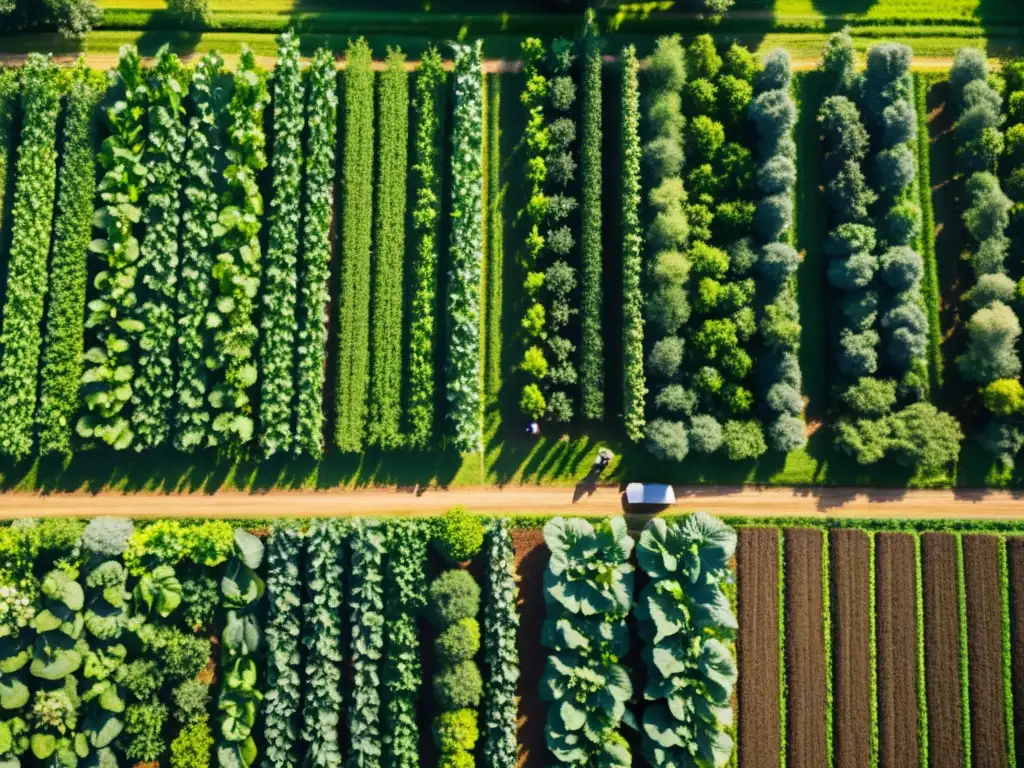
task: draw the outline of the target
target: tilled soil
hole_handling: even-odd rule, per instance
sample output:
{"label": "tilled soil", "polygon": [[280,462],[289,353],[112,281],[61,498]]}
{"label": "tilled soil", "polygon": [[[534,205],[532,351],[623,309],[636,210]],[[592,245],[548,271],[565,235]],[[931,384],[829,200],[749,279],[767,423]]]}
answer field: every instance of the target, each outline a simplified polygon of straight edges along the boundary
{"label": "tilled soil", "polygon": [[914,538],[910,535],[881,533],[876,535],[876,639],[879,731],[879,764],[884,768],[899,768],[919,765],[918,738],[916,583]]}
{"label": "tilled soil", "polygon": [[787,749],[789,768],[821,768],[827,764],[826,721],[827,702],[822,579],[822,532],[810,529],[785,529],[786,616],[786,662],[788,686]]}
{"label": "tilled soil", "polygon": [[922,548],[923,590],[925,609],[926,689],[928,712],[929,759],[931,768],[964,768],[960,671],[959,610],[957,584],[956,539],[948,534],[930,533],[921,535]]}
{"label": "tilled soil", "polygon": [[517,530],[511,532],[515,553],[515,563],[519,592],[518,606],[520,615],[518,642],[520,673],[517,688],[519,699],[518,737],[520,747],[520,768],[542,768],[550,762],[546,753],[545,738],[545,703],[540,699],[539,686],[544,669],[547,652],[540,644],[541,631],[545,616],[545,605],[543,591],[543,578],[549,555],[541,530]]}
{"label": "tilled soil", "polygon": [[778,530],[769,528],[745,528],[740,530],[737,554],[738,586],[738,617],[740,629],[737,647],[739,674],[738,694],[741,717],[739,721],[739,765],[745,768],[779,765],[781,746],[780,727],[778,577]]}
{"label": "tilled soil", "polygon": [[869,574],[870,556],[868,535],[857,530],[835,530],[830,532],[833,657],[834,756],[836,768],[862,768],[869,764],[871,751],[870,684],[870,649]]}
{"label": "tilled soil", "polygon": [[1013,538],[1008,541],[1008,557],[1010,588],[1011,632],[1015,712],[1014,720],[1015,724],[1016,750],[1017,755],[1024,755],[1024,538]]}
{"label": "tilled soil", "polygon": [[1002,632],[1001,587],[999,568],[999,539],[993,536],[979,535],[964,535],[963,540],[967,605],[972,764],[973,768],[1002,768],[1008,764],[1006,737]]}

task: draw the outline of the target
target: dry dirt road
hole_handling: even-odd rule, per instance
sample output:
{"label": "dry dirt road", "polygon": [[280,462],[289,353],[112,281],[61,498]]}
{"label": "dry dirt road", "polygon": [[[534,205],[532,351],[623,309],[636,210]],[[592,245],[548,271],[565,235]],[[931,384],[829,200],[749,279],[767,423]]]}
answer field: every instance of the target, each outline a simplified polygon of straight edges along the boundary
{"label": "dry dirt road", "polygon": [[[82,517],[109,514],[143,517],[187,516],[236,518],[265,516],[381,516],[403,514],[438,514],[457,504],[479,513],[604,515],[624,513],[623,494],[615,487],[600,487],[589,495],[572,488],[516,486],[512,487],[447,490],[372,490],[311,492],[285,491],[256,494],[229,491],[212,494],[37,494],[13,492],[0,495],[0,519],[57,515]],[[1024,493],[977,490],[905,491],[888,489],[705,487],[677,486],[675,512],[702,510],[719,515],[881,518],[1024,520]]]}

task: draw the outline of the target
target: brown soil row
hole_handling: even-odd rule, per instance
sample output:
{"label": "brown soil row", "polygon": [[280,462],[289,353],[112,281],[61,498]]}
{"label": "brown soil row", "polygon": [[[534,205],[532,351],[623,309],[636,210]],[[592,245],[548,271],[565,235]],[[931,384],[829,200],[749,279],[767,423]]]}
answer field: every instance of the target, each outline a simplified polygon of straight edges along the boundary
{"label": "brown soil row", "polygon": [[871,751],[870,690],[870,653],[869,574],[870,556],[868,535],[857,530],[835,530],[830,533],[833,650],[834,765],[838,768],[862,768],[869,764]]}
{"label": "brown soil row", "polygon": [[748,768],[779,765],[781,748],[778,634],[779,630],[778,591],[778,530],[770,528],[745,528],[740,530],[737,550],[739,635],[737,647],[739,673],[738,694],[741,717],[739,721],[739,765]]}
{"label": "brown soil row", "polygon": [[1008,557],[1010,588],[1011,626],[1011,641],[1013,664],[1013,690],[1015,706],[1015,731],[1017,755],[1024,755],[1024,538],[1013,538],[1008,541]]}
{"label": "brown soil row", "polygon": [[786,664],[788,684],[787,749],[789,768],[820,768],[827,764],[826,725],[827,702],[822,577],[822,532],[810,529],[785,529],[786,620]]}
{"label": "brown soil row", "polygon": [[1002,636],[1001,583],[999,569],[999,539],[993,536],[970,535],[963,537],[965,581],[967,603],[972,762],[973,768],[1002,768],[1008,764],[1006,736]]}
{"label": "brown soil row", "polygon": [[879,763],[882,768],[898,768],[919,765],[918,738],[916,582],[914,539],[909,534],[876,534],[876,640],[879,734]]}
{"label": "brown soil row", "polygon": [[923,593],[925,609],[926,688],[928,712],[929,757],[931,768],[964,768],[961,699],[956,544],[955,538],[948,534],[922,534]]}
{"label": "brown soil row", "polygon": [[520,621],[517,643],[519,652],[520,672],[517,688],[519,699],[518,740],[521,748],[519,768],[543,768],[549,761],[546,753],[545,736],[545,720],[546,706],[539,696],[540,681],[543,674],[547,652],[539,643],[545,615],[543,580],[548,558],[548,553],[541,530],[529,530],[513,530],[511,534],[515,553],[515,568],[519,589],[518,606]]}

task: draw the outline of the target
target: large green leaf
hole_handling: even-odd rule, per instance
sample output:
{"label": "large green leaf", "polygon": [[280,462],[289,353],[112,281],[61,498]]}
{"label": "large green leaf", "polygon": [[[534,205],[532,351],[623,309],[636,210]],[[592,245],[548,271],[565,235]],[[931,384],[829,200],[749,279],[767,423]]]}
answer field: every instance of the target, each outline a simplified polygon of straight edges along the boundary
{"label": "large green leaf", "polygon": [[99,712],[91,715],[85,719],[83,731],[87,736],[92,747],[101,748],[109,746],[113,741],[123,730],[123,721],[113,713],[107,712]]}
{"label": "large green leaf", "polygon": [[703,512],[696,512],[682,523],[686,530],[687,536],[697,543],[703,571],[725,569],[734,555],[737,543],[737,533],[720,519]]}
{"label": "large green leaf", "polygon": [[[14,710],[19,709],[25,705],[29,700],[30,694],[28,687],[18,678],[6,675],[0,676],[0,708],[7,710]],[[0,750],[0,754],[3,754],[4,750]]]}
{"label": "large green leaf", "polygon": [[716,639],[708,639],[703,641],[700,656],[698,662],[698,669],[704,677],[707,690],[713,701],[722,706],[726,705],[729,701],[738,676],[736,665],[729,650],[723,643]]}
{"label": "large green leaf", "polygon": [[255,570],[259,568],[262,562],[264,551],[264,546],[261,540],[255,536],[241,529],[235,529],[234,534],[234,539],[236,552],[240,560],[249,568]]}
{"label": "large green leaf", "polygon": [[31,750],[37,759],[44,760],[53,755],[57,748],[57,739],[52,733],[32,733],[30,740]]}

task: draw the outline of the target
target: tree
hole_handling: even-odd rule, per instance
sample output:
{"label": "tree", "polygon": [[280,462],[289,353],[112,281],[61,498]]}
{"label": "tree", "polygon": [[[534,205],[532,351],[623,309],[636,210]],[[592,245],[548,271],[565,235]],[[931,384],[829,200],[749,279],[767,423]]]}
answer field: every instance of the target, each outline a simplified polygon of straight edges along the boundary
{"label": "tree", "polygon": [[869,377],[862,377],[843,394],[843,401],[856,414],[868,417],[883,417],[891,411],[896,402],[896,385],[894,381],[876,379]]}
{"label": "tree", "polygon": [[208,0],[167,0],[167,10],[178,19],[183,26],[196,29],[210,28],[215,24]]}
{"label": "tree", "polygon": [[963,435],[958,422],[953,416],[940,411],[931,403],[918,402],[892,415],[892,449],[900,463],[915,468],[924,473],[933,473],[941,471],[957,459]]}
{"label": "tree", "polygon": [[1007,416],[1021,412],[1024,408],[1024,386],[1016,379],[1006,378],[993,381],[986,385],[981,392],[986,409],[997,415]]}
{"label": "tree", "polygon": [[962,376],[969,381],[985,384],[998,379],[1013,378],[1020,374],[1021,364],[1015,350],[1016,343],[1021,333],[1021,328],[1018,318],[1011,308],[1000,302],[996,302],[976,312],[967,323],[968,344],[965,353],[957,358],[957,365]]}
{"label": "tree", "polygon": [[726,422],[723,432],[723,440],[728,458],[733,461],[740,461],[757,458],[764,454],[767,450],[761,425],[755,420],[740,421],[736,420],[731,420]]}
{"label": "tree", "polygon": [[652,455],[659,459],[678,462],[684,460],[689,451],[689,440],[687,431],[683,423],[676,421],[669,421],[662,419],[657,419],[649,423],[646,433],[647,446]]}

